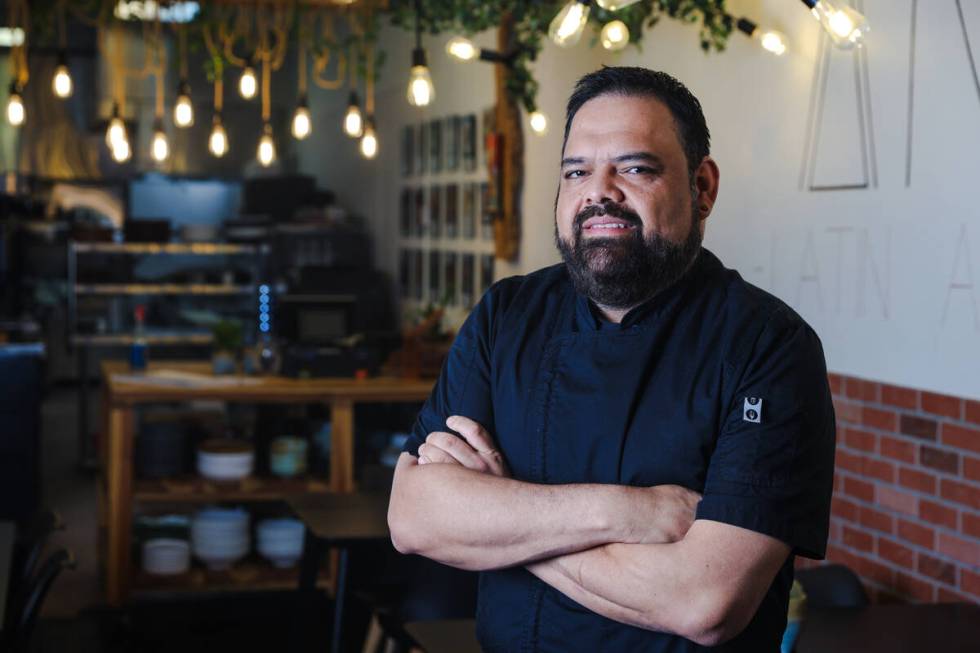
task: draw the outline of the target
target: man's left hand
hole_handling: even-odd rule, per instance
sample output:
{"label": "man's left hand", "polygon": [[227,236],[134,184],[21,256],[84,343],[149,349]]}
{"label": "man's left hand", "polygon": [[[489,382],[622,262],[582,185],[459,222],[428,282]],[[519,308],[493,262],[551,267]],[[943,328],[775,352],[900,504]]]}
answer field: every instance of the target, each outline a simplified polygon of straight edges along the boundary
{"label": "man's left hand", "polygon": [[456,464],[478,472],[491,474],[500,477],[510,477],[509,472],[501,454],[495,447],[491,436],[482,426],[473,420],[462,416],[452,416],[447,419],[447,426],[458,433],[461,437],[445,432],[431,432],[424,443],[419,448],[419,465],[434,463]]}

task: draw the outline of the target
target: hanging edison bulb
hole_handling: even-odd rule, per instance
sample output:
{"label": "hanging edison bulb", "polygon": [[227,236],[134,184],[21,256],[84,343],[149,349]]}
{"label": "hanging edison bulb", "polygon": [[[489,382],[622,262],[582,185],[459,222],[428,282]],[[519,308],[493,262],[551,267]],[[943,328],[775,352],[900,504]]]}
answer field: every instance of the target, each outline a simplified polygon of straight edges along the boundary
{"label": "hanging edison bulb", "polygon": [[70,97],[73,92],[73,83],[67,63],[67,57],[65,53],[61,52],[58,58],[58,62],[52,80],[52,89],[56,97],[63,99]]}
{"label": "hanging edison bulb", "polygon": [[407,99],[411,105],[421,107],[428,106],[435,97],[435,90],[426,61],[425,49],[418,47],[413,50],[413,59],[407,91]]}
{"label": "hanging edison bulb", "polygon": [[271,165],[276,160],[276,152],[271,125],[266,123],[263,129],[263,133],[260,139],[257,150],[257,159],[262,166],[267,167]]}
{"label": "hanging edison bulb", "polygon": [[246,64],[239,79],[239,91],[241,96],[245,99],[249,100],[255,98],[257,91],[257,80],[254,68],[250,62]]}
{"label": "hanging edison bulb", "polygon": [[118,103],[114,103],[111,116],[108,125],[105,138],[107,146],[112,148],[115,142],[121,139],[126,139],[126,131],[125,124],[120,115],[120,108]]}
{"label": "hanging edison bulb", "polygon": [[177,96],[174,107],[174,121],[175,125],[182,128],[186,128],[192,126],[194,122],[194,115],[193,106],[191,101],[189,83],[185,80],[181,80],[178,86]]}
{"label": "hanging edison bulb", "polygon": [[22,125],[25,121],[26,117],[26,112],[20,89],[16,83],[12,83],[10,89],[10,96],[7,107],[7,119],[10,125],[17,127]]}
{"label": "hanging edison bulb", "polygon": [[531,113],[528,118],[530,126],[533,132],[539,135],[543,135],[547,132],[548,124],[547,118],[545,114],[536,110]]}
{"label": "hanging edison bulb", "polygon": [[348,108],[344,118],[343,128],[346,135],[353,138],[361,138],[363,131],[363,119],[359,104],[358,96],[355,90],[350,93]]}
{"label": "hanging edison bulb", "polygon": [[213,119],[212,130],[209,137],[208,144],[209,150],[214,157],[221,158],[228,150],[228,140],[227,135],[221,120],[220,114],[216,113]]}
{"label": "hanging edison bulb", "polygon": [[781,32],[774,30],[768,30],[760,33],[757,37],[763,49],[777,56],[783,55],[787,50],[787,39]]}
{"label": "hanging edison bulb", "polygon": [[812,15],[819,21],[831,38],[836,47],[846,50],[861,46],[865,36],[869,30],[867,19],[859,12],[845,2],[837,0],[802,0],[810,8]]}
{"label": "hanging edison bulb", "polygon": [[156,162],[160,163],[166,160],[169,155],[169,145],[166,133],[164,132],[162,121],[158,119],[155,123],[153,136],[151,143],[151,153],[152,157]]}
{"label": "hanging edison bulb", "polygon": [[628,27],[623,21],[618,20],[614,20],[605,24],[600,33],[600,40],[603,48],[610,51],[617,51],[626,47],[629,43],[630,35]]}
{"label": "hanging edison bulb", "polygon": [[124,136],[115,140],[110,147],[110,151],[113,158],[117,163],[123,163],[127,161],[131,158],[132,152],[128,139]]}
{"label": "hanging edison bulb", "polygon": [[307,100],[306,95],[300,98],[293,116],[292,125],[292,134],[298,140],[302,140],[306,138],[311,134],[312,128],[312,122]]}
{"label": "hanging edison bulb", "polygon": [[378,149],[378,142],[375,129],[373,116],[368,116],[363,135],[360,141],[360,150],[362,155],[368,159],[373,159],[377,155]]}
{"label": "hanging edison bulb", "polygon": [[456,59],[462,61],[471,61],[477,58],[480,54],[480,50],[475,46],[471,40],[461,36],[455,36],[446,44],[446,53]]}
{"label": "hanging edison bulb", "polygon": [[561,47],[572,47],[578,43],[587,23],[590,11],[590,0],[570,0],[555,17],[551,22],[549,28],[549,36],[553,42]]}
{"label": "hanging edison bulb", "polygon": [[598,7],[610,11],[618,11],[618,10],[631,5],[639,1],[640,0],[597,0]]}

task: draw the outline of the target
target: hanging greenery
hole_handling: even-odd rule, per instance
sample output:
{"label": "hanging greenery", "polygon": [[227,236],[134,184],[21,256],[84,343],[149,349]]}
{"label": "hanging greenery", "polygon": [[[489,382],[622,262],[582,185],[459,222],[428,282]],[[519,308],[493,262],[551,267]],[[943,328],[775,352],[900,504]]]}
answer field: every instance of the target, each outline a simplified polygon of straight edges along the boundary
{"label": "hanging greenery", "polygon": [[[515,18],[513,59],[507,83],[508,93],[529,112],[535,111],[538,83],[531,70],[531,65],[541,51],[548,32],[550,22],[568,1],[514,0],[421,0],[418,4],[421,10],[421,27],[428,34],[463,34],[469,36],[498,26],[506,14]],[[664,17],[691,24],[700,23],[699,38],[701,48],[706,52],[723,50],[732,31],[732,22],[726,10],[725,0],[642,0],[613,13],[593,4],[588,21],[598,28],[612,20],[622,20],[628,27],[632,44],[640,48],[645,31],[653,27]],[[416,0],[393,0],[389,8],[392,24],[414,31],[416,18]]]}

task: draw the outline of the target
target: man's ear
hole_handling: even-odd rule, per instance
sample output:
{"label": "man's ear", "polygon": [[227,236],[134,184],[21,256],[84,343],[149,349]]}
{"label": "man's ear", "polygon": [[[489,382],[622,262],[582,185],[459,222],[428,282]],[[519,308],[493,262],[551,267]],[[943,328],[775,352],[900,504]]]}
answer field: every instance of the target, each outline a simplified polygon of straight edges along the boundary
{"label": "man's ear", "polygon": [[705,156],[695,173],[694,184],[696,190],[695,205],[702,220],[706,219],[710,214],[718,195],[720,180],[720,171],[715,161],[709,156]]}

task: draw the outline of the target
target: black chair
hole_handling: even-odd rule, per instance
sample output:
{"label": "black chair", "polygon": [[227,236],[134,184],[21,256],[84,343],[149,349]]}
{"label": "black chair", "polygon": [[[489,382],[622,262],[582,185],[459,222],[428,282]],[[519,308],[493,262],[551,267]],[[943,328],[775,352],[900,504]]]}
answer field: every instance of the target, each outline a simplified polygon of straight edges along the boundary
{"label": "black chair", "polygon": [[12,584],[10,591],[15,594],[30,581],[36,570],[37,565],[52,533],[63,530],[65,525],[59,513],[52,510],[44,510],[36,515],[31,522],[17,537],[14,550],[12,564]]}
{"label": "black chair", "polygon": [[22,592],[15,597],[8,613],[4,631],[4,649],[17,653],[28,651],[32,635],[43,603],[54,582],[64,569],[76,567],[75,556],[68,550],[63,548],[57,550],[45,559],[27,585],[22,588]]}
{"label": "black chair", "polygon": [[832,564],[818,567],[796,570],[795,575],[796,579],[800,581],[807,596],[807,606],[817,608],[852,607],[862,607],[869,604],[868,596],[858,576],[846,566],[839,564]]}

